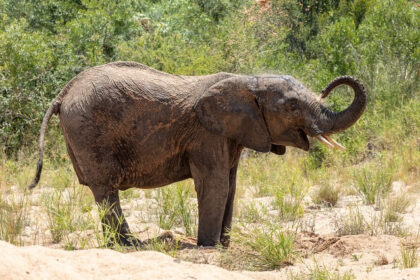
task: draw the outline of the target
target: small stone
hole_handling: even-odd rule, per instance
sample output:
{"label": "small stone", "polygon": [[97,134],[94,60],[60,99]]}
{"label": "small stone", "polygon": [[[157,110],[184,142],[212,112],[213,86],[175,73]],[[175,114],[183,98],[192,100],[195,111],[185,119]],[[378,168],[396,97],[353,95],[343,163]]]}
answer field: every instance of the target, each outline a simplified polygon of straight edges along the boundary
{"label": "small stone", "polygon": [[391,186],[392,190],[392,193],[395,194],[399,194],[403,193],[406,189],[406,185],[403,181],[399,180],[400,181],[394,181]]}

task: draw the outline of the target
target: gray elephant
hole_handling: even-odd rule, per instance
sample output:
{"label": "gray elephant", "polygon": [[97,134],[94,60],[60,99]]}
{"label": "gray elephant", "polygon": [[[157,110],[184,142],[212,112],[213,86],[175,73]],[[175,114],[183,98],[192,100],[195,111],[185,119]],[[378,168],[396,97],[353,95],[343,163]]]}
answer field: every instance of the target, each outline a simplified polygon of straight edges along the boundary
{"label": "gray elephant", "polygon": [[213,246],[220,243],[228,247],[236,183],[236,175],[241,151],[245,147],[261,152],[285,153],[285,146],[292,146],[305,150],[309,149],[308,136],[316,137],[329,147],[344,148],[328,136],[346,129],[357,121],[365,109],[367,96],[363,86],[356,80],[348,76],[339,77],[331,82],[324,90],[321,97],[325,98],[335,87],[344,84],[354,89],[355,97],[351,105],[342,112],[333,112],[324,107],[319,99],[292,77],[275,75],[265,76],[250,76],[225,73],[203,76],[180,76],[164,73],[134,62],[116,62],[91,68],[79,74],[66,85],[52,103],[44,117],[40,131],[38,164],[35,180],[28,188],[34,188],[39,180],[42,167],[43,141],[47,123],[53,114],[58,114],[69,154],[80,183],[89,186],[98,205],[104,203],[110,208],[103,220],[103,224],[114,228],[120,234],[116,241],[124,245],[136,245],[139,241],[131,237],[128,225],[121,210],[118,191],[134,187],[147,189],[160,187],[189,178],[193,178],[197,194],[199,215],[198,236],[198,245]]}

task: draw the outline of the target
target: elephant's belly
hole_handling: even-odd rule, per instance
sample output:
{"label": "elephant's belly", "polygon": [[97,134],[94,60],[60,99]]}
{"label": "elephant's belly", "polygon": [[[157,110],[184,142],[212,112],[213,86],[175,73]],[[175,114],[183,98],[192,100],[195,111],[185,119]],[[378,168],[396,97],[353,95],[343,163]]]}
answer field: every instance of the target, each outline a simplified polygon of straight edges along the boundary
{"label": "elephant's belly", "polygon": [[142,188],[148,189],[153,188],[161,187],[172,183],[191,178],[191,174],[188,162],[188,160],[180,158],[179,156],[174,156],[174,157],[164,162],[160,163],[152,163],[154,162],[144,163],[139,165],[134,172],[129,172],[124,174],[124,178],[123,182],[119,185],[119,189],[125,189],[133,187]]}

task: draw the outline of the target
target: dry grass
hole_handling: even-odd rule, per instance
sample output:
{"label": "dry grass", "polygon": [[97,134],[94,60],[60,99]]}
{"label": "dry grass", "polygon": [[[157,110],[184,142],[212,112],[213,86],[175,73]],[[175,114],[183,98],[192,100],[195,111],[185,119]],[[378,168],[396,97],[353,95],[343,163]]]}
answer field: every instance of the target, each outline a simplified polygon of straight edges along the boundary
{"label": "dry grass", "polygon": [[348,215],[344,215],[338,218],[335,222],[336,232],[338,236],[363,234],[369,231],[369,226],[365,218],[358,207],[352,207],[348,209]]}
{"label": "dry grass", "polygon": [[336,204],[338,200],[340,193],[340,192],[339,188],[334,185],[330,183],[325,183],[317,189],[315,193],[311,196],[314,203],[319,204],[321,204],[330,207],[334,207]]}
{"label": "dry grass", "polygon": [[21,235],[25,227],[29,222],[27,212],[28,206],[27,199],[26,195],[16,195],[18,196],[11,195],[7,196],[3,194],[0,194],[0,239],[18,245],[22,245]]}
{"label": "dry grass", "polygon": [[389,164],[385,164],[385,166],[377,166],[373,163],[369,163],[356,170],[354,174],[355,180],[357,187],[361,194],[364,198],[367,204],[375,204],[382,198],[388,194],[390,190],[393,176],[395,172],[395,168]]}
{"label": "dry grass", "polygon": [[416,243],[406,243],[401,244],[401,264],[403,268],[410,268],[417,267],[418,265],[418,251],[419,245],[416,241]]}
{"label": "dry grass", "polygon": [[164,188],[157,189],[155,199],[158,206],[156,210],[156,214],[158,218],[158,223],[159,227],[166,230],[170,230],[175,226],[182,226],[184,229],[187,236],[195,236],[197,232],[197,227],[198,223],[197,216],[197,207],[192,199],[193,195],[192,188],[193,190],[192,180],[182,181]]}
{"label": "dry grass", "polygon": [[338,272],[334,272],[324,266],[320,266],[316,264],[314,266],[306,269],[307,271],[296,274],[291,274],[289,278],[291,280],[351,280],[355,279],[355,276],[350,272],[346,272],[342,274]]}
{"label": "dry grass", "polygon": [[402,220],[402,214],[406,213],[407,211],[413,203],[414,202],[412,198],[406,193],[401,193],[396,195],[390,196],[385,200],[384,211],[385,218],[384,216],[384,218],[386,222],[398,222]]}

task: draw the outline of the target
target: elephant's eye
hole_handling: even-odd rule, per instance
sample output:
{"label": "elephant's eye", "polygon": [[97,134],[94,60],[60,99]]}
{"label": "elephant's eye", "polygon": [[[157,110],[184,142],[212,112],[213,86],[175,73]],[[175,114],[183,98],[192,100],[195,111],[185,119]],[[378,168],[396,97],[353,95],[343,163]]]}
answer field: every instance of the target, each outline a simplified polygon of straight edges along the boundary
{"label": "elephant's eye", "polygon": [[298,106],[297,101],[296,99],[290,99],[288,103],[288,108],[290,111],[294,111],[298,110]]}

